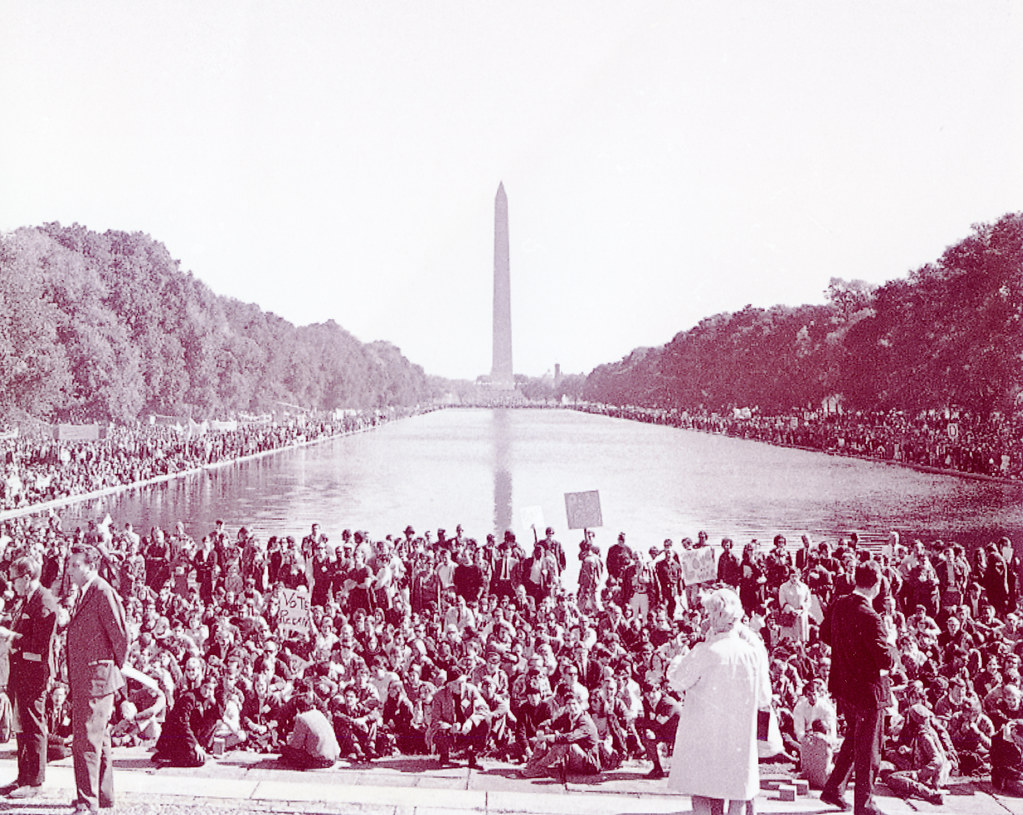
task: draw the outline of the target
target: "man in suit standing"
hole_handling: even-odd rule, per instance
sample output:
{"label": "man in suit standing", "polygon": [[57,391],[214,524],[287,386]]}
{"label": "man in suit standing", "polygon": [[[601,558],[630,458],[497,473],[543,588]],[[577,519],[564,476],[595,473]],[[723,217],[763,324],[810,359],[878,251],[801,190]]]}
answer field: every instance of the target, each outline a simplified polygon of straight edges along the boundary
{"label": "man in suit standing", "polygon": [[53,594],[40,584],[41,562],[26,556],[15,560],[10,569],[15,594],[25,599],[10,629],[0,627],[0,637],[9,641],[11,675],[10,684],[17,734],[18,775],[14,782],[0,789],[4,795],[16,799],[32,798],[38,794],[45,779],[47,747],[46,704],[47,694],[54,671],[54,644],[58,605]]}
{"label": "man in suit standing", "polygon": [[836,597],[821,627],[821,637],[832,646],[829,688],[846,720],[847,732],[831,773],[820,796],[821,801],[846,811],[849,806],[843,795],[851,774],[855,773],[854,815],[880,815],[871,795],[880,760],[883,714],[891,699],[889,672],[893,664],[893,656],[886,640],[881,618],[871,604],[881,588],[881,570],[875,561],[865,561],[856,567],[853,593]]}
{"label": "man in suit standing", "polygon": [[72,581],[79,589],[79,596],[67,630],[67,661],[72,710],[73,754],[77,795],[74,813],[96,813],[99,806],[113,807],[113,780],[110,754],[111,740],[109,723],[113,708],[114,693],[125,684],[121,671],[127,655],[128,639],[124,607],[115,591],[97,572],[101,556],[96,547],[82,546],[72,549],[68,569]]}

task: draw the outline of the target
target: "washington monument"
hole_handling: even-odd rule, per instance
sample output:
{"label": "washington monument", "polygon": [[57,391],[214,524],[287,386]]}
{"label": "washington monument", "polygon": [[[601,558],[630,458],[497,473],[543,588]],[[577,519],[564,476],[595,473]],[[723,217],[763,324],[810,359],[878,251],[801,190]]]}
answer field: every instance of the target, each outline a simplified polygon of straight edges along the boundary
{"label": "washington monument", "polygon": [[493,301],[493,360],[490,381],[492,387],[503,389],[514,389],[514,379],[512,355],[510,282],[508,222],[508,205],[503,183],[498,186],[495,202],[494,268]]}

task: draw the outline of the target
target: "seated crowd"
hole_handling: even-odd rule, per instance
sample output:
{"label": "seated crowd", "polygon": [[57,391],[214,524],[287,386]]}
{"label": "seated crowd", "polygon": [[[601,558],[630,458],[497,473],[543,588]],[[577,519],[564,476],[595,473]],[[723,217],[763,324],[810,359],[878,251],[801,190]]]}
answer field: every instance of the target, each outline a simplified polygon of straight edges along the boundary
{"label": "seated crowd", "polygon": [[[55,515],[45,521],[8,521],[0,538],[0,586],[9,605],[7,569],[25,553],[42,562],[42,580],[70,606],[75,592],[63,570],[72,543],[92,543],[102,552],[102,573],[123,596],[133,637],[126,683],[112,720],[115,745],[152,745],[155,761],[197,767],[223,750],[239,748],[275,754],[295,768],[329,767],[340,758],[366,762],[389,754],[436,755],[443,764],[462,754],[472,768],[485,758],[519,763],[524,776],[611,771],[630,758],[648,761],[650,778],[664,777],[663,755],[672,749],[680,702],[663,680],[668,663],[705,635],[701,591],[724,583],[737,589],[749,621],[768,649],[778,738],[764,748],[764,758],[793,761],[818,787],[843,729],[827,691],[829,649],[817,635],[832,598],[851,591],[857,563],[879,561],[884,583],[876,602],[897,665],[892,677],[897,702],[889,712],[884,769],[891,789],[937,801],[950,774],[989,778],[997,788],[1023,796],[1023,622],[1017,609],[1020,562],[1007,538],[967,554],[961,545],[939,541],[868,549],[853,535],[835,542],[792,546],[780,535],[767,553],[747,544],[740,558],[727,538],[715,549],[716,579],[687,586],[683,566],[689,550],[711,547],[706,534],[637,551],[621,535],[604,557],[589,537],[579,544],[579,591],[564,586],[567,554],[551,529],[524,548],[511,532],[479,542],[463,534],[405,532],[380,539],[347,530],[331,541],[315,524],[307,536],[259,539],[243,528],[229,535],[222,521],[195,542],[180,523],[172,534],[155,528],[144,539],[131,526],[95,525],[66,534]],[[70,736],[66,686],[57,682],[47,702],[52,754],[63,754]],[[6,684],[6,659],[0,654],[0,689]],[[309,611],[296,622],[294,604]]]}

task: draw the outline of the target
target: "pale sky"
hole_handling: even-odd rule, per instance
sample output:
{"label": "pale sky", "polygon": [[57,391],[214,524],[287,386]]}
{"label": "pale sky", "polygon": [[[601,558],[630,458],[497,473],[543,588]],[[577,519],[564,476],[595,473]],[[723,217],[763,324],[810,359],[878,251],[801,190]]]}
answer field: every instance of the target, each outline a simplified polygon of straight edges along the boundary
{"label": "pale sky", "polygon": [[559,361],[566,372],[585,372],[641,346],[660,345],[710,314],[754,306],[819,302],[831,276],[884,282],[933,260],[977,224],[1023,208],[1023,3],[999,1],[844,2],[558,2],[309,2],[49,2],[0,0],[0,231],[49,221],[150,234],[217,293],[252,302],[299,325],[333,319],[364,341],[388,339],[429,373],[468,378],[490,371],[494,194],[503,180],[509,201],[515,371],[539,376]]}

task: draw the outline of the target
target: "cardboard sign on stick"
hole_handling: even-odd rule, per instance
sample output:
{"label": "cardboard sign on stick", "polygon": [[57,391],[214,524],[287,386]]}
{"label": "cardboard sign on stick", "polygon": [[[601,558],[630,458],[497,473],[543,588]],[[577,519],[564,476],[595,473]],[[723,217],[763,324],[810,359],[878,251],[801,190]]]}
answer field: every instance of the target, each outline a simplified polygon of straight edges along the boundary
{"label": "cardboard sign on stick", "polygon": [[585,529],[603,526],[599,496],[599,491],[594,490],[582,492],[565,493],[566,512],[569,529]]}

